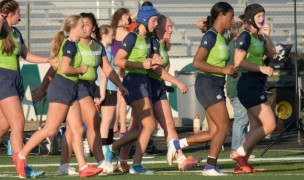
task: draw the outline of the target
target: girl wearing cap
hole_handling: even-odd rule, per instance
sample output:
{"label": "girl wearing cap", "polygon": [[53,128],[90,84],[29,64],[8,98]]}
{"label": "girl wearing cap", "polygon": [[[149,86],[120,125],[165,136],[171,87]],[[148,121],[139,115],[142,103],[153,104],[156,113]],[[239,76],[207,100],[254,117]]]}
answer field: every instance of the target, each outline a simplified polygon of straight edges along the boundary
{"label": "girl wearing cap", "polygon": [[199,133],[183,139],[171,141],[170,142],[168,151],[172,152],[190,145],[210,141],[210,150],[207,161],[202,173],[207,176],[218,176],[225,175],[217,166],[217,158],[221,150],[221,148],[225,140],[229,126],[229,118],[224,93],[225,75],[232,75],[236,72],[234,66],[225,66],[226,62],[229,58],[229,51],[224,36],[225,31],[229,30],[233,21],[234,13],[233,7],[229,4],[225,2],[218,2],[211,8],[211,19],[213,27],[206,32],[201,41],[201,44],[197,51],[193,61],[193,67],[197,68],[199,71],[195,84],[195,90],[196,96],[201,105],[205,108],[205,112],[209,127],[209,131]]}
{"label": "girl wearing cap", "polygon": [[265,55],[270,58],[273,58],[275,54],[275,48],[270,38],[270,29],[269,25],[264,23],[265,19],[265,10],[260,4],[252,4],[247,6],[244,13],[247,24],[246,30],[237,38],[236,42],[235,57],[234,61],[236,66],[241,68],[243,72],[238,82],[237,87],[238,97],[240,101],[247,110],[248,117],[249,119],[250,129],[246,136],[242,145],[236,150],[231,152],[230,157],[238,163],[235,169],[243,171],[242,173],[259,172],[247,164],[247,161],[254,147],[258,142],[275,129],[275,118],[271,108],[267,101],[267,95],[265,91],[265,85],[267,78],[273,74],[273,68],[264,65],[263,56]]}
{"label": "girl wearing cap", "polygon": [[154,30],[157,25],[157,17],[158,13],[156,9],[151,6],[144,6],[139,9],[137,17],[138,25],[136,31],[129,33],[123,41],[122,44],[115,57],[114,64],[119,67],[125,69],[126,74],[123,80],[123,85],[129,90],[129,95],[124,97],[127,104],[131,106],[133,110],[135,118],[141,124],[142,128],[139,136],[134,159],[133,164],[130,169],[130,173],[138,173],[149,174],[154,172],[141,167],[141,163],[143,154],[145,151],[151,136],[155,127],[153,112],[150,99],[151,93],[150,81],[147,75],[147,70],[152,69],[153,65],[161,64],[163,60],[149,58],[151,45],[150,42],[150,35]]}

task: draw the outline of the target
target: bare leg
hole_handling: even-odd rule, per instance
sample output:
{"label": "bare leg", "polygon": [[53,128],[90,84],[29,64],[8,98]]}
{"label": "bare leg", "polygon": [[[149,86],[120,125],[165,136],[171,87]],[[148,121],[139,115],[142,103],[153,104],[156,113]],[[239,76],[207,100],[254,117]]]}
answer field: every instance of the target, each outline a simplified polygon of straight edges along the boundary
{"label": "bare leg", "polygon": [[21,152],[21,153],[25,158],[30,152],[30,151],[45,139],[49,136],[51,136],[55,134],[58,128],[64,119],[69,109],[69,107],[70,106],[59,103],[50,103],[49,106],[46,122],[45,126],[41,129],[35,132],[27,142]]}
{"label": "bare leg", "polygon": [[0,107],[0,125],[1,123],[0,130],[0,143],[2,140],[2,138],[4,134],[8,131],[10,127],[8,122],[4,116]]}
{"label": "bare leg", "polygon": [[19,152],[22,150],[23,144],[23,138],[22,134],[24,126],[25,120],[21,106],[20,100],[18,96],[12,96],[4,99],[0,101],[0,106],[2,117],[0,118],[2,129],[3,129],[1,133],[2,133],[0,137],[2,137],[6,128],[7,129],[8,125],[11,129],[10,136],[10,138],[12,149],[14,153]]}
{"label": "bare leg", "polygon": [[94,102],[92,98],[90,97],[85,97],[79,101],[80,103],[82,119],[83,123],[87,126],[87,129],[86,134],[90,148],[93,153],[94,156],[97,161],[98,162],[104,159],[103,153],[100,152],[102,152],[102,148],[100,132],[100,122],[98,114],[95,108]]}

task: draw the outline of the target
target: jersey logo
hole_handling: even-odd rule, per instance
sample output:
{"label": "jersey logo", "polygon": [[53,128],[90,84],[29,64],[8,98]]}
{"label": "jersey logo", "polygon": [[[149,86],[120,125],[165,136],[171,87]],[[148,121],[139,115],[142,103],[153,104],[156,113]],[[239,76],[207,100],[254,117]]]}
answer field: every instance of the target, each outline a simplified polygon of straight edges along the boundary
{"label": "jersey logo", "polygon": [[209,43],[206,41],[204,41],[203,44],[207,45]]}
{"label": "jersey logo", "polygon": [[265,100],[266,99],[265,95],[261,95],[260,98],[261,100]]}
{"label": "jersey logo", "polygon": [[68,52],[66,53],[71,54],[71,51],[69,50],[66,51]]}
{"label": "jersey logo", "polygon": [[241,45],[245,44],[243,42],[239,42],[239,45],[243,46]]}
{"label": "jersey logo", "polygon": [[220,94],[216,96],[217,100],[223,99],[222,98],[222,96]]}
{"label": "jersey logo", "polygon": [[126,47],[128,45],[125,43],[123,43],[123,46]]}

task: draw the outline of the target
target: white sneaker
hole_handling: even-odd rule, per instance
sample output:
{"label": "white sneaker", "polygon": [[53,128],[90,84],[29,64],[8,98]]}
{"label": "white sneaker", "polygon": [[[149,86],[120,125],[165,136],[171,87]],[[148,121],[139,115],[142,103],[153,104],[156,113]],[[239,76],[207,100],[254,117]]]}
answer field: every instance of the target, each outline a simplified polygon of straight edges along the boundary
{"label": "white sneaker", "polygon": [[217,167],[213,167],[206,165],[203,170],[202,173],[204,176],[225,176],[228,174],[222,173],[222,171]]}
{"label": "white sneaker", "polygon": [[167,161],[170,166],[173,164],[173,160],[175,156],[176,152],[176,149],[173,142],[175,141],[173,139],[169,141],[168,146],[167,157]]}
{"label": "white sneaker", "polygon": [[103,174],[111,174],[116,170],[115,166],[114,166],[110,163],[104,160],[103,162],[102,160],[102,163],[98,165],[98,168],[102,168],[103,169],[102,173],[103,171]]}
{"label": "white sneaker", "polygon": [[74,167],[69,167],[60,165],[57,171],[57,175],[60,176],[78,176],[79,174]]}

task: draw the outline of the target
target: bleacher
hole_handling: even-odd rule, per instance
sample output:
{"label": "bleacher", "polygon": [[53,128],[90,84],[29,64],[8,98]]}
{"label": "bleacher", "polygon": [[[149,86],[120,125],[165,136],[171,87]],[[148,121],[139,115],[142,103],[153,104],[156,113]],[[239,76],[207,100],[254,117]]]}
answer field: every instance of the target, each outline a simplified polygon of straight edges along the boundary
{"label": "bleacher", "polygon": [[[109,24],[111,16],[115,10],[121,7],[129,8],[131,12],[136,12],[140,1],[134,0],[95,0],[91,1],[77,0],[72,1],[64,0],[18,0],[21,11],[21,22],[16,26],[21,30],[27,44],[31,51],[40,55],[47,56],[49,55],[51,40],[62,25],[63,20],[70,14],[78,14],[82,12],[93,12],[98,19],[99,24]],[[174,32],[172,35],[172,48],[169,54],[173,57],[190,57],[194,55],[200,42],[202,35],[201,31],[196,28],[196,22],[209,14],[211,8],[215,1],[213,0],[191,0],[187,1],[181,0],[151,0],[155,7],[162,13],[172,18]],[[234,8],[236,16],[242,14],[246,3],[260,3],[266,8],[266,22],[271,24],[272,30],[272,39],[275,44],[282,43],[287,43],[292,44],[294,41],[294,9],[292,0],[240,0],[227,0]],[[303,53],[304,47],[304,0],[297,0],[297,5],[298,51]]]}

